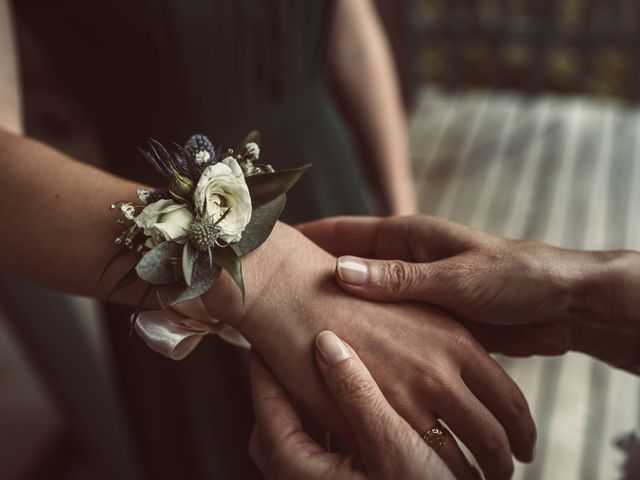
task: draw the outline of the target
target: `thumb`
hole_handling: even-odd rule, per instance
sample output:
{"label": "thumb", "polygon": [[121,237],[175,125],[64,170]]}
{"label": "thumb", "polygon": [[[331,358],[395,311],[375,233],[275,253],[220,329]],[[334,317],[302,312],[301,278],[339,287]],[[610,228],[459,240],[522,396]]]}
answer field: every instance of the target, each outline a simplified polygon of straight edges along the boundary
{"label": "thumb", "polygon": [[343,342],[331,331],[323,331],[316,338],[317,363],[324,381],[354,433],[365,469],[373,473],[372,477],[381,478],[424,478],[424,472],[430,472],[430,478],[453,480],[453,476],[435,451],[426,447],[414,429],[391,407],[368,370],[350,346]]}
{"label": "thumb", "polygon": [[331,331],[323,331],[316,338],[317,360],[319,369],[328,388],[353,431],[361,451],[380,452],[389,449],[396,438],[404,438],[404,428],[413,433],[411,429],[392,408],[385,398],[368,370],[354,351]]}
{"label": "thumb", "polygon": [[366,259],[350,256],[344,256],[337,259],[336,277],[341,288],[349,293],[369,300],[380,301],[416,301],[427,302],[444,307],[454,308],[463,298],[464,290],[461,286],[463,279],[467,276],[460,270],[465,262],[458,262],[450,258],[430,263],[415,263],[396,260],[376,260]]}

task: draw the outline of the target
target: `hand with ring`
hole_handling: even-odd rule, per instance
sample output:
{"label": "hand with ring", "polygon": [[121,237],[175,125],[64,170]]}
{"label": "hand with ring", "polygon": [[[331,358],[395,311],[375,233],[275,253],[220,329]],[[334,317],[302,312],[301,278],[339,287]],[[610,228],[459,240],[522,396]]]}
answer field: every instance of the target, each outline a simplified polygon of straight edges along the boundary
{"label": "hand with ring", "polygon": [[256,423],[250,442],[249,453],[267,479],[318,479],[331,478],[335,480],[368,479],[421,479],[454,480],[453,475],[437,454],[439,449],[458,448],[440,425],[431,426],[421,436],[390,406],[367,369],[352,348],[330,331],[323,331],[316,339],[316,363],[327,388],[355,434],[357,452],[352,454],[330,453],[303,430],[302,422],[291,400],[257,354],[252,353],[251,375]]}

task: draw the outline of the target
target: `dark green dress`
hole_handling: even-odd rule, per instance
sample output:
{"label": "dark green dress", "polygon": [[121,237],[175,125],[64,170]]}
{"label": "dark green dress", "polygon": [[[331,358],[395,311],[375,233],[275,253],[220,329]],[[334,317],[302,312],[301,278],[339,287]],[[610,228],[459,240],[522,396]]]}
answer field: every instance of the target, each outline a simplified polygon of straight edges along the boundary
{"label": "dark green dress", "polygon": [[[13,5],[20,23],[31,31],[68,88],[88,114],[113,173],[145,183],[158,184],[159,180],[135,149],[152,136],[162,142],[183,142],[193,133],[206,133],[216,145],[235,146],[251,129],[261,129],[263,159],[278,169],[312,162],[313,168],[290,194],[284,220],[293,223],[336,214],[368,214],[364,182],[355,161],[346,129],[328,93],[325,59],[333,2],[325,0],[105,0],[98,2],[82,0],[21,0]],[[246,370],[246,353],[213,337],[205,340],[191,356],[178,364],[148,350],[140,339],[128,336],[128,309],[109,304],[109,328],[116,367],[131,430],[149,479],[251,478],[257,474],[246,452],[252,417]]]}

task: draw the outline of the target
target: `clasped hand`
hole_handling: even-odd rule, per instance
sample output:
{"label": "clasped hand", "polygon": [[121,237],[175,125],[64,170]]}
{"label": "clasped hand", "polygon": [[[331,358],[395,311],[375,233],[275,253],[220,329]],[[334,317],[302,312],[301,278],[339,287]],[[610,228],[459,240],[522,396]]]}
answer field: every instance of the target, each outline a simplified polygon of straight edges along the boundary
{"label": "clasped hand", "polygon": [[[366,366],[393,410],[411,426],[413,438],[420,440],[420,434],[443,420],[449,428],[472,452],[487,479],[509,479],[513,471],[512,455],[525,462],[533,458],[536,431],[527,403],[518,387],[461,323],[439,308],[414,302],[383,303],[362,300],[341,291],[334,278],[336,258],[301,236],[293,239],[275,275],[287,277],[288,282],[264,281],[265,275],[258,277],[268,293],[259,295],[237,327],[249,340],[287,392],[297,408],[309,414],[353,451],[358,452],[358,434],[319,374],[312,350],[312,340],[322,330],[331,330],[351,346]],[[450,436],[438,453],[455,477],[461,479],[477,478],[477,473],[462,453],[454,438]],[[328,244],[304,228],[304,232],[328,249]],[[386,478],[371,471],[364,471],[367,477]],[[287,290],[279,288],[286,282]]]}
{"label": "clasped hand", "polygon": [[468,227],[438,218],[417,215],[382,219],[366,218],[337,218],[307,224],[301,228],[307,236],[335,255],[342,256],[337,263],[337,282],[345,291],[362,298],[383,302],[416,301],[437,305],[456,315],[487,350],[515,356],[556,355],[579,350],[632,373],[640,373],[640,325],[636,313],[640,307],[640,255],[630,251],[583,251],[560,248],[540,243],[507,239],[493,236]]}

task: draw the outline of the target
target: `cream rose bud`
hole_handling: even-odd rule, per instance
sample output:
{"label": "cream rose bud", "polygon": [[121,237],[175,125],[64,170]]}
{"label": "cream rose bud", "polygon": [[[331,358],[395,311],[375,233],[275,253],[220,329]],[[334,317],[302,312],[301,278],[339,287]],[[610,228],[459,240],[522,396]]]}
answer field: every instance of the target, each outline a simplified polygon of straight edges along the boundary
{"label": "cream rose bud", "polygon": [[219,231],[219,238],[228,243],[234,243],[241,239],[242,233],[251,219],[252,209],[250,195],[243,172],[237,161],[232,157],[227,157],[221,161],[206,168],[203,172],[195,189],[194,196],[195,206],[199,213],[208,217],[216,222],[229,210],[224,219],[218,225]]}
{"label": "cream rose bud", "polygon": [[[193,213],[185,206],[168,199],[163,199],[146,206],[139,215],[135,218],[135,222],[139,227],[143,229],[144,234],[150,237],[155,244],[174,239],[187,236],[193,219]],[[185,242],[182,239],[180,243]]]}

